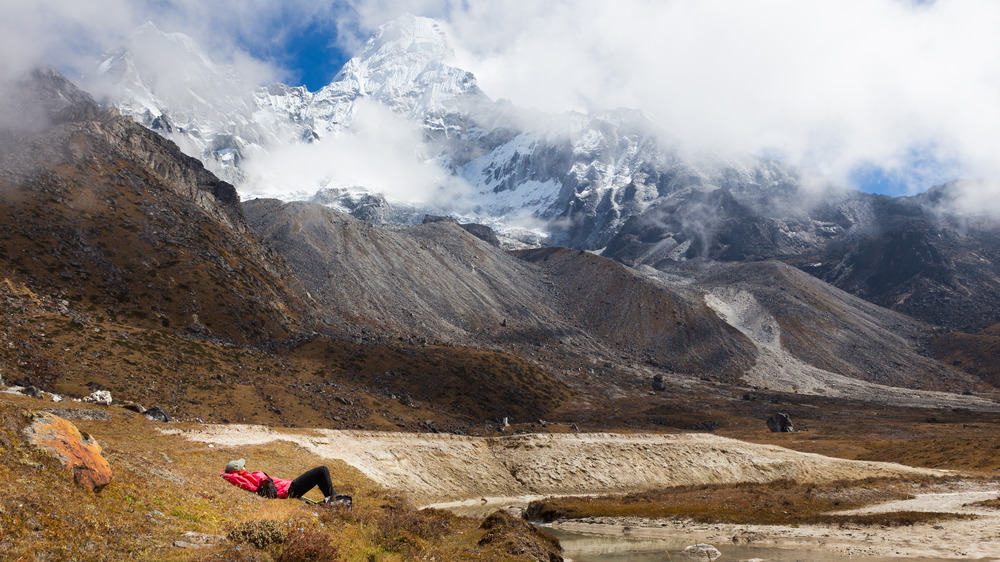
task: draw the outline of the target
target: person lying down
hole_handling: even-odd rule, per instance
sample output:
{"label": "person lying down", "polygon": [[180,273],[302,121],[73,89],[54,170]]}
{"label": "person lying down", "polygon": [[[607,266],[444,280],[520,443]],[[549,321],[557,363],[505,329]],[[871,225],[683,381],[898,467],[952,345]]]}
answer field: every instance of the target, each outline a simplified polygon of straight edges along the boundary
{"label": "person lying down", "polygon": [[246,461],[242,458],[228,462],[220,476],[232,484],[267,498],[300,498],[317,486],[324,496],[322,503],[329,505],[337,505],[349,508],[353,505],[351,496],[343,494],[337,495],[334,490],[329,470],[326,466],[318,466],[311,469],[293,479],[273,478],[261,471],[251,472],[245,470]]}

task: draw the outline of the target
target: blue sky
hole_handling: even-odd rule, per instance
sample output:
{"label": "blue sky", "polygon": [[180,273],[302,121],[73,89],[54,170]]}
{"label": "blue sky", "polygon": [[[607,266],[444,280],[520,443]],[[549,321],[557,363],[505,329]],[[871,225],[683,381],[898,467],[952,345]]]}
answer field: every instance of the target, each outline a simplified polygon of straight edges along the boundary
{"label": "blue sky", "polygon": [[315,91],[329,84],[342,66],[353,55],[339,41],[337,26],[329,20],[311,20],[303,22],[296,20],[295,13],[286,13],[275,25],[272,32],[276,34],[280,29],[283,40],[279,43],[256,41],[256,37],[240,38],[238,44],[251,55],[262,60],[271,61],[286,71],[289,85],[297,86],[304,85],[311,91]]}
{"label": "blue sky", "polygon": [[182,32],[194,37],[216,61],[236,64],[259,82],[279,79],[315,90],[327,84],[375,27],[404,13],[436,17],[449,32],[456,55],[455,64],[473,72],[489,97],[550,112],[628,107],[638,109],[686,145],[726,152],[780,155],[782,160],[818,172],[845,186],[894,195],[918,192],[957,177],[1000,178],[1000,9],[994,0],[835,0],[743,2],[724,0],[548,0],[541,2],[478,0],[113,0],[36,0],[0,3],[0,51],[8,54],[0,64],[0,74],[37,61],[82,71],[92,67],[102,50],[119,45],[132,29],[150,19],[163,31]]}

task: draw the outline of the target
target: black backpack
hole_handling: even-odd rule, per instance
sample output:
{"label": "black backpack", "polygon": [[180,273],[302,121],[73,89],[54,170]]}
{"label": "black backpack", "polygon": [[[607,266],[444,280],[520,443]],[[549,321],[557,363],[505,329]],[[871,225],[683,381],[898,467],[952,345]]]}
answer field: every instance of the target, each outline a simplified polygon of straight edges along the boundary
{"label": "black backpack", "polygon": [[260,483],[255,493],[265,498],[273,499],[277,499],[277,488],[272,478],[269,477]]}

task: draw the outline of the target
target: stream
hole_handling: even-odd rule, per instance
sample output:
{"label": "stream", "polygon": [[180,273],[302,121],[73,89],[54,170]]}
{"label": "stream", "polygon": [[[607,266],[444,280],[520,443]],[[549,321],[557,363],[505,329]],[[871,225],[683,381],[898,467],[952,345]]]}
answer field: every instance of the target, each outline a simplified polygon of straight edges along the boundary
{"label": "stream", "polygon": [[[659,538],[625,537],[618,535],[579,532],[553,528],[546,525],[538,525],[545,531],[558,539],[564,550],[563,555],[574,562],[658,562],[699,560],[683,554],[685,547],[692,545],[695,541],[675,538]],[[713,545],[722,553],[721,557],[714,558],[712,562],[731,562],[753,560],[776,562],[862,560],[868,562],[897,561],[903,558],[864,557],[819,553],[815,550],[795,548],[762,547],[719,543]],[[934,558],[906,558],[911,561],[936,562],[946,560]],[[702,557],[701,561],[708,562],[708,558]]]}

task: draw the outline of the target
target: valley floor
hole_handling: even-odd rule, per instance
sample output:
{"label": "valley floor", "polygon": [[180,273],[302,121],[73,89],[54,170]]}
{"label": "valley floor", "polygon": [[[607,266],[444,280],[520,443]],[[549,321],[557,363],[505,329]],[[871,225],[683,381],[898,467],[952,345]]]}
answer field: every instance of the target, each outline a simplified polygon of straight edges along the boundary
{"label": "valley floor", "polygon": [[[488,438],[448,435],[320,430],[275,430],[258,426],[210,426],[166,431],[191,439],[237,450],[242,446],[257,446],[277,440],[293,442],[321,457],[343,460],[379,484],[405,493],[416,502],[482,516],[476,509],[491,511],[498,506],[523,508],[528,501],[544,496],[628,493],[653,487],[784,481],[823,483],[889,476],[920,478],[951,475],[949,471],[915,468],[893,463],[846,460],[706,434],[649,435],[593,434],[530,434]],[[838,524],[832,525],[740,525],[695,523],[683,520],[598,517],[558,521],[553,525],[564,530],[645,537],[682,537],[693,542],[751,544],[761,547],[784,547],[820,551],[819,557],[917,557],[990,559],[1000,555],[1000,510],[971,504],[999,497],[1000,484],[992,480],[950,480],[928,485],[912,499],[866,507],[854,513],[907,512],[963,513],[976,519],[922,522],[898,526]]]}
{"label": "valley floor", "polygon": [[611,518],[593,518],[555,522],[552,527],[578,533],[654,539],[677,538],[690,544],[703,543],[717,545],[740,544],[763,548],[777,548],[813,552],[809,559],[814,560],[849,558],[911,558],[1000,560],[1000,512],[994,508],[975,507],[973,503],[997,498],[1000,493],[999,484],[959,483],[907,500],[890,502],[844,513],[879,513],[904,511],[973,514],[975,519],[895,526],[829,525],[756,525],[707,524],[669,519]]}

